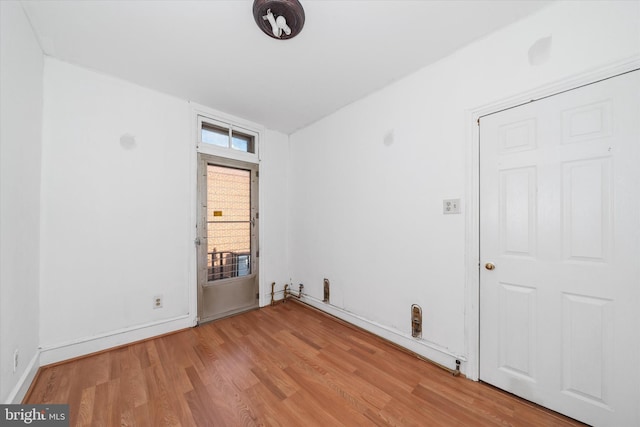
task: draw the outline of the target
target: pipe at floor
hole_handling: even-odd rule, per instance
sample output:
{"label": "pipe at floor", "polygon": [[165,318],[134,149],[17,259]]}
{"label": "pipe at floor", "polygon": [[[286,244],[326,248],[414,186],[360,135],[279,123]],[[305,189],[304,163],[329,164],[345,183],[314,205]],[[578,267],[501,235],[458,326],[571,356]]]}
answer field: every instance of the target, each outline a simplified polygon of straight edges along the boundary
{"label": "pipe at floor", "polygon": [[303,290],[304,286],[303,284],[299,284],[299,290],[297,294],[289,290],[289,285],[285,283],[284,292],[284,297],[283,302],[286,302],[289,297],[292,296],[298,299],[300,299],[303,295]]}
{"label": "pipe at floor", "polygon": [[271,306],[275,305],[275,287],[276,283],[274,282],[272,282],[271,287],[271,299],[270,304]]}

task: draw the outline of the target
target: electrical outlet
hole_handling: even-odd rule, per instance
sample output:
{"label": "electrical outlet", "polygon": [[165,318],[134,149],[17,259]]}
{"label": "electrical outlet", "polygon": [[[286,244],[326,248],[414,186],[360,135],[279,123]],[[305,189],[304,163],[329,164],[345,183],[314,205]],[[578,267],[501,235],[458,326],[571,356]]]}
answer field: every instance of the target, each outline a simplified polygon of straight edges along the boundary
{"label": "electrical outlet", "polygon": [[163,296],[161,295],[157,295],[153,297],[153,309],[158,309],[163,307]]}
{"label": "electrical outlet", "polygon": [[15,373],[17,371],[19,362],[19,350],[17,349],[16,348],[13,354],[13,372]]}

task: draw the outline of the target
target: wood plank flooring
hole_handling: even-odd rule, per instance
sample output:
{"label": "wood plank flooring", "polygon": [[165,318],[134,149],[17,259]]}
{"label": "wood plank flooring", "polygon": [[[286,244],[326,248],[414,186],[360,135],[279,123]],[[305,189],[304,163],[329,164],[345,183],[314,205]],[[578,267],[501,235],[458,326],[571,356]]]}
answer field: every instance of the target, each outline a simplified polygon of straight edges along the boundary
{"label": "wood plank flooring", "polygon": [[581,424],[486,385],[461,378],[456,378],[439,368],[405,353],[374,336],[295,302],[288,302],[217,321],[187,330],[53,366],[42,368],[24,403],[68,403],[70,407],[70,426],[81,426],[380,426],[576,426]]}

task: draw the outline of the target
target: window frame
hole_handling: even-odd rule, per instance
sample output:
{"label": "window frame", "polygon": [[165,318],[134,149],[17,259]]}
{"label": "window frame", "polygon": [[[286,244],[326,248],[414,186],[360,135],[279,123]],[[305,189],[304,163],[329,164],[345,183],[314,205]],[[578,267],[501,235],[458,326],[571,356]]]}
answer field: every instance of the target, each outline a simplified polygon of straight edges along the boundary
{"label": "window frame", "polygon": [[[198,112],[197,117],[196,141],[197,147],[197,152],[207,154],[244,161],[255,163],[259,163],[259,154],[260,130],[243,125],[219,118],[212,117]],[[202,133],[203,125],[208,125],[212,127],[227,131],[228,135],[228,146],[224,147],[202,141]],[[234,133],[249,137],[253,139],[253,148],[254,152],[244,151],[232,148],[232,139]]]}

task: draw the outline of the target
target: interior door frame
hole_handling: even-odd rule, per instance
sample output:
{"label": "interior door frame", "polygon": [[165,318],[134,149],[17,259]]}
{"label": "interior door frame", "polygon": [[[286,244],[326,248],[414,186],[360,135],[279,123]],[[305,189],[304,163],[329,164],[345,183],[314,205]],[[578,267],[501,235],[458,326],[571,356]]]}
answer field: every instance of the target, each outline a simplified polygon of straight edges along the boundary
{"label": "interior door frame", "polygon": [[[255,184],[251,184],[251,203],[252,219],[255,236],[255,241],[252,241],[251,250],[251,275],[255,275],[255,285],[258,298],[262,293],[260,289],[260,260],[259,256],[260,228],[259,214],[260,206],[259,163],[255,163],[218,156],[206,153],[197,153],[197,195],[196,199],[197,229],[198,230],[196,239],[200,238],[200,242],[196,249],[196,286],[197,290],[196,301],[196,323],[201,322],[203,291],[201,283],[208,275],[208,264],[206,258],[206,252],[201,249],[208,244],[208,240],[202,237],[202,231],[206,226],[206,213],[202,216],[203,204],[207,198],[207,175],[206,166],[213,165],[228,168],[248,170],[251,175],[255,172],[256,176],[250,176],[252,182],[255,178]],[[260,299],[256,298],[256,307],[260,307]],[[227,282],[234,279],[222,279]],[[235,312],[228,313],[233,315]]]}
{"label": "interior door frame", "polygon": [[465,352],[467,356],[465,371],[467,378],[475,381],[479,381],[480,367],[480,247],[480,136],[479,120],[483,116],[538,100],[635,70],[640,68],[640,54],[630,58],[612,63],[565,78],[507,98],[499,99],[478,107],[467,109],[465,113],[467,126],[466,161],[465,207],[466,205],[465,222],[466,227],[465,238]]}

